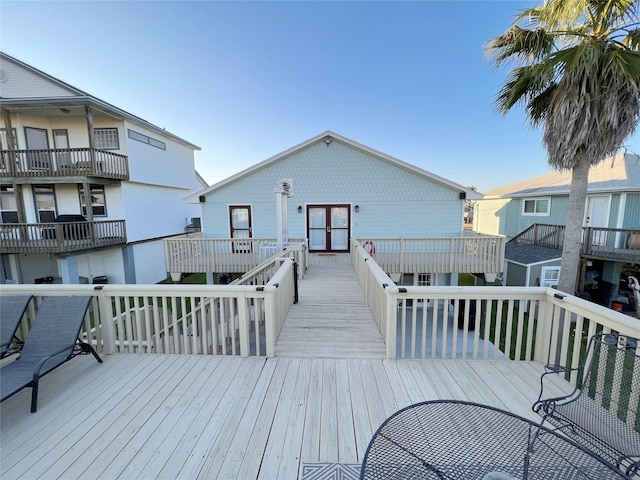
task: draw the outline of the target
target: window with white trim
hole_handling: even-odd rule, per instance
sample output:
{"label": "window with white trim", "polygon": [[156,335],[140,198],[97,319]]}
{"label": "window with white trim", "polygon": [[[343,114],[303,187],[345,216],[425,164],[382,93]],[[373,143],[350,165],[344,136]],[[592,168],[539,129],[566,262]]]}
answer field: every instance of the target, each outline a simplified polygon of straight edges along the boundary
{"label": "window with white trim", "polygon": [[429,273],[418,273],[417,284],[419,286],[430,286],[432,285],[431,274]]}
{"label": "window with white trim", "polygon": [[53,185],[33,185],[33,191],[37,215],[39,223],[49,223],[54,221],[56,217],[56,210],[55,191]]}
{"label": "window with white trim", "polygon": [[[94,217],[99,216],[106,216],[106,199],[105,190],[103,185],[90,185],[90,196],[93,215]],[[83,215],[86,216],[86,208],[83,191],[83,185],[78,185],[81,209]]]}
{"label": "window with white trim", "polygon": [[118,128],[95,128],[94,131],[94,144],[96,149],[107,150],[115,150],[119,149],[119,145]]}
{"label": "window with white trim", "polygon": [[14,194],[14,190],[12,186],[6,185],[0,185],[0,217],[3,223],[18,223],[18,219],[17,206]]}
{"label": "window with white trim", "polygon": [[525,216],[549,216],[550,212],[550,205],[551,201],[550,197],[545,197],[543,198],[532,198],[523,200],[523,209],[522,214]]}

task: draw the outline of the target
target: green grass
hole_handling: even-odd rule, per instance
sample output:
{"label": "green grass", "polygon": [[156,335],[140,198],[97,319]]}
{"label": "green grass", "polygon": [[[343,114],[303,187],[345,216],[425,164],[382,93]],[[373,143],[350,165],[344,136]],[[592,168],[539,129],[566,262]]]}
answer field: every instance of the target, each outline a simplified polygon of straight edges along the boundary
{"label": "green grass", "polygon": [[158,283],[160,284],[189,284],[206,285],[206,273],[195,273],[189,275],[177,283],[173,281],[170,276],[164,280]]}
{"label": "green grass", "polygon": [[474,286],[475,284],[475,278],[472,274],[463,273],[458,275],[458,286]]}

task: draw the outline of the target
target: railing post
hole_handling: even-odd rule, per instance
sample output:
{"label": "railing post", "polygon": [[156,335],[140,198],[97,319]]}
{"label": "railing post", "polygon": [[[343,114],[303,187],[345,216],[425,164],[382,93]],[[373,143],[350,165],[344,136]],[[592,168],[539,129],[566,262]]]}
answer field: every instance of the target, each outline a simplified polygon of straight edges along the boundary
{"label": "railing post", "polygon": [[264,289],[265,297],[264,295],[265,309],[265,330],[266,352],[267,357],[274,357],[275,355],[276,332],[275,317],[276,315],[274,305],[274,295],[273,288],[268,288],[270,290]]}
{"label": "railing post", "polygon": [[397,311],[397,288],[394,288],[395,292],[390,292],[391,288],[387,287],[385,290],[386,306],[385,318],[386,328],[386,340],[385,338],[386,356],[387,359],[396,359],[396,349]]}
{"label": "railing post", "polygon": [[243,357],[248,357],[250,353],[249,319],[247,309],[247,302],[246,295],[243,291],[238,297],[237,301],[239,329],[240,355]]}
{"label": "railing post", "polygon": [[[116,348],[115,343],[116,335],[111,302],[110,297],[106,295],[103,289],[103,286],[98,286],[93,289],[97,293],[99,308],[99,315],[94,315],[95,329],[100,328],[102,341],[102,354],[112,354],[116,353]],[[100,323],[98,326],[98,316]]]}

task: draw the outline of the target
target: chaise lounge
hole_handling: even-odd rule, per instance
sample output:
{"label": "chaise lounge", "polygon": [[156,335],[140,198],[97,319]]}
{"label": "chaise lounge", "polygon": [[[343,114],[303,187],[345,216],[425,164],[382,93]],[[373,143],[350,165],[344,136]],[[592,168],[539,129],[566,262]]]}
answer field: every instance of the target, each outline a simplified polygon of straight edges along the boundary
{"label": "chaise lounge", "polygon": [[17,353],[21,350],[24,341],[17,337],[17,331],[22,321],[23,317],[32,298],[32,295],[14,295],[10,296],[0,296],[0,358],[4,358],[10,355]]}
{"label": "chaise lounge", "polygon": [[27,387],[32,387],[31,412],[36,412],[39,381],[40,378],[79,354],[92,354],[99,363],[103,362],[91,345],[83,342],[79,339],[80,331],[92,297],[47,297],[42,301],[33,324],[18,358],[13,362],[0,369],[0,402],[5,400]]}

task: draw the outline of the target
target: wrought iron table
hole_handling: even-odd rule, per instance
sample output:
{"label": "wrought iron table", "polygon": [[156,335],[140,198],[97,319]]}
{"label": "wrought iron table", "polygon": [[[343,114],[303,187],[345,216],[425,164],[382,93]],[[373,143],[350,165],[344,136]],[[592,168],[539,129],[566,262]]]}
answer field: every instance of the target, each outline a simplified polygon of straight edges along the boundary
{"label": "wrought iron table", "polygon": [[360,475],[360,479],[483,480],[536,480],[629,479],[626,475],[604,459],[574,442],[533,421],[499,409],[475,403],[449,400],[420,402],[400,410],[387,419],[374,434],[366,451]]}

